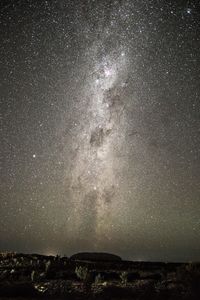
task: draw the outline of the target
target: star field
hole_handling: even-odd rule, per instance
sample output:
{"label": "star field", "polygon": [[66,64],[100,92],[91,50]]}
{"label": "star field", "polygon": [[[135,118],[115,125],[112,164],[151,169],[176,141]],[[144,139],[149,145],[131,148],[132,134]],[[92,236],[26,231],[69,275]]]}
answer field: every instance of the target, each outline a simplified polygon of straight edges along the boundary
{"label": "star field", "polygon": [[78,251],[110,251],[129,259],[176,261],[200,260],[200,69],[200,6],[198,1],[158,1],[132,0],[39,1],[16,1],[8,0],[0,3],[0,32],[1,36],[0,57],[1,72],[0,81],[2,116],[1,137],[2,159],[0,212],[0,251],[9,251],[71,254]]}

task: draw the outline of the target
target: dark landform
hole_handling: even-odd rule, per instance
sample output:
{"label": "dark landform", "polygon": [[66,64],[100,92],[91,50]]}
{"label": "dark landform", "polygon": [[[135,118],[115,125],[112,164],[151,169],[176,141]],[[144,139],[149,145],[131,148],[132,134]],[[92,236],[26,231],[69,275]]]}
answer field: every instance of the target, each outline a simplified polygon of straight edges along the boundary
{"label": "dark landform", "polygon": [[84,253],[79,253],[75,254],[70,257],[70,260],[74,260],[91,261],[102,262],[109,261],[107,262],[116,261],[122,261],[121,257],[118,256],[113,254],[107,253],[98,253],[92,252],[94,253],[86,252],[82,252]]}
{"label": "dark landform", "polygon": [[44,298],[49,299],[95,299],[99,300],[110,299],[136,299],[140,300],[151,299],[158,300],[172,299],[195,300],[200,299],[200,263],[173,263],[151,262],[141,262],[123,261],[119,256],[105,253],[79,253],[70,257],[48,256],[33,254],[0,253],[0,299],[34,299]]}

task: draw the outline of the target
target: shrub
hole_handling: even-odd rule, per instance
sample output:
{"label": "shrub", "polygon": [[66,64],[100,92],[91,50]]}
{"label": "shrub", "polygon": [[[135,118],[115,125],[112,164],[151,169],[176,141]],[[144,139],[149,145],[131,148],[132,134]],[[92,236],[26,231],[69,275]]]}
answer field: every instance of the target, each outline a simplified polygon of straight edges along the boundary
{"label": "shrub", "polygon": [[125,271],[121,273],[120,276],[120,277],[122,284],[126,285],[127,284],[128,272]]}
{"label": "shrub", "polygon": [[36,274],[34,269],[31,273],[31,281],[35,281],[36,277]]}
{"label": "shrub", "polygon": [[45,264],[45,272],[49,272],[48,271],[51,265],[51,261],[49,259]]}
{"label": "shrub", "polygon": [[85,282],[86,282],[86,281],[88,277],[88,271],[87,267],[77,266],[75,270],[75,272],[78,278]]}
{"label": "shrub", "polygon": [[188,290],[190,289],[197,292],[198,293],[200,293],[200,264],[196,263],[188,263],[190,264],[185,264],[181,266],[177,269],[177,276],[178,280],[182,281],[187,289]]}
{"label": "shrub", "polygon": [[102,274],[98,274],[95,278],[95,285],[98,285],[102,283],[103,279],[104,278],[100,275]]}

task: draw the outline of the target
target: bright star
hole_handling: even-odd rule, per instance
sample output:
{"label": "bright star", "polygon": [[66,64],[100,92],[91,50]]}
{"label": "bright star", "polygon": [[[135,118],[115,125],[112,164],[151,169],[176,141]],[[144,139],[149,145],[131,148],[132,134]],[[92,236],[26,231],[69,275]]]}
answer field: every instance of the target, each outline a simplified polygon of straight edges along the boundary
{"label": "bright star", "polygon": [[187,14],[191,14],[192,13],[192,9],[191,8],[187,8]]}
{"label": "bright star", "polygon": [[105,68],[104,71],[106,77],[108,77],[112,75],[112,73],[110,69],[109,68]]}

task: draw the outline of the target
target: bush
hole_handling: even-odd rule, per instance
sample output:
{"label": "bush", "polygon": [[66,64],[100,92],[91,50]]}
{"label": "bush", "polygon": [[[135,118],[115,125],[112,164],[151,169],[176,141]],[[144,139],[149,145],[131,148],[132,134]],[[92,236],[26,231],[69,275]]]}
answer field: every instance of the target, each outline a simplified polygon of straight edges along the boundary
{"label": "bush", "polygon": [[120,277],[122,284],[126,285],[127,284],[128,272],[125,271],[121,273],[120,276]]}
{"label": "bush", "polygon": [[78,278],[85,282],[86,282],[88,275],[88,271],[87,267],[86,267],[78,266],[80,267],[76,267],[75,272]]}
{"label": "bush", "polygon": [[35,281],[36,279],[36,273],[34,269],[31,273],[31,281]]}
{"label": "bush", "polygon": [[51,265],[51,261],[49,259],[45,264],[45,272],[49,272],[48,271]]}
{"label": "bush", "polygon": [[95,278],[95,285],[98,285],[102,283],[103,281],[103,276],[102,278],[101,274],[98,274]]}
{"label": "bush", "polygon": [[188,263],[190,264],[185,264],[181,266],[177,269],[177,279],[182,282],[190,298],[191,299],[195,298],[196,299],[194,295],[199,296],[200,294],[200,264],[196,263]]}

